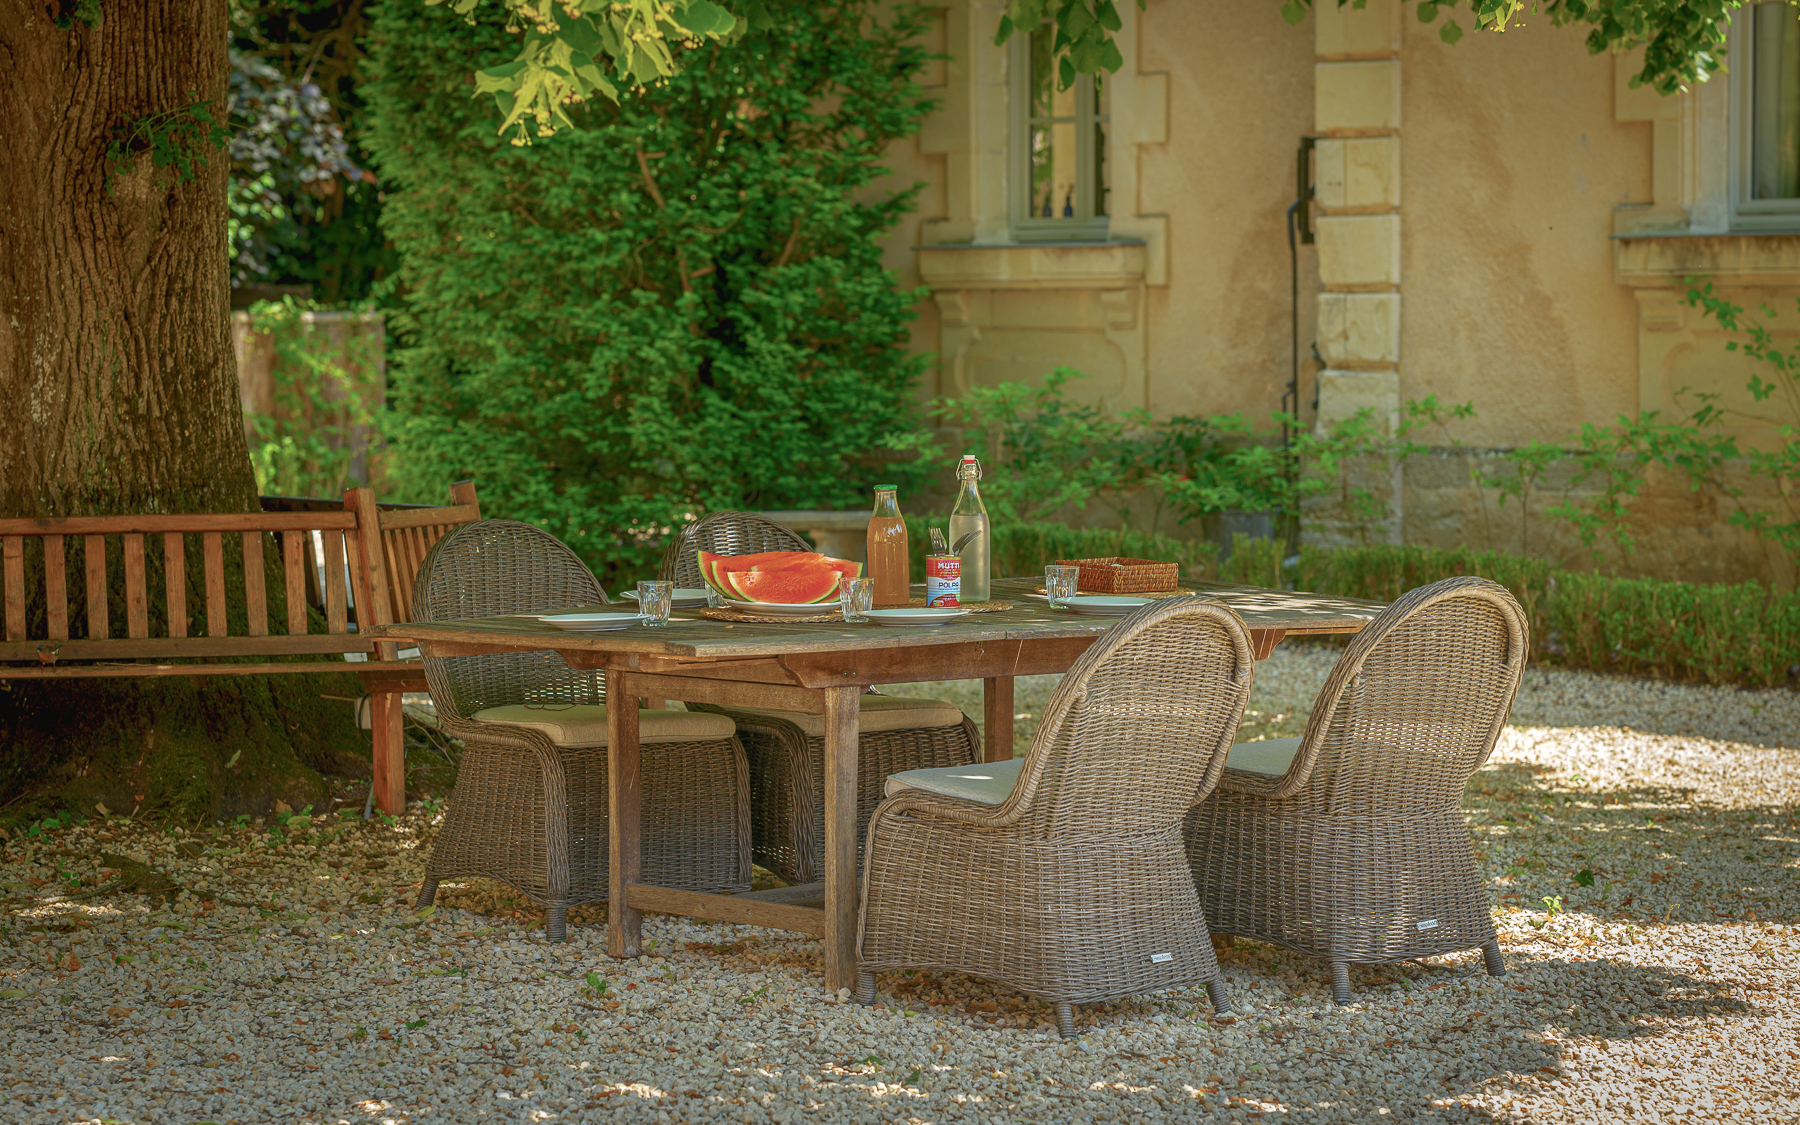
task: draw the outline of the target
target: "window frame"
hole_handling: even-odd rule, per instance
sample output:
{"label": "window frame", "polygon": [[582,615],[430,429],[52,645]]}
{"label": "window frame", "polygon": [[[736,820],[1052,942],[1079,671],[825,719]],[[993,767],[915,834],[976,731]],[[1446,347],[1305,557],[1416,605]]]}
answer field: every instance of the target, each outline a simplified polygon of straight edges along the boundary
{"label": "window frame", "polygon": [[1044,218],[1033,214],[1029,142],[1031,125],[1030,56],[1031,35],[1019,30],[1008,41],[1008,129],[1009,231],[1015,241],[1056,242],[1104,242],[1110,239],[1110,215],[1092,213],[1097,202],[1091,198],[1098,161],[1103,165],[1110,157],[1094,143],[1095,125],[1104,125],[1105,148],[1113,148],[1112,114],[1095,112],[1094,77],[1078,74],[1074,88],[1076,95],[1075,139],[1076,213],[1073,217]]}
{"label": "window frame", "polygon": [[[1749,3],[1733,14],[1730,22],[1728,58],[1738,64],[1730,66],[1729,192],[1731,229],[1738,231],[1800,231],[1800,197],[1775,200],[1759,200],[1751,197],[1750,186],[1753,181],[1754,125],[1754,12],[1761,3]],[[1773,0],[1787,6],[1785,0]]]}

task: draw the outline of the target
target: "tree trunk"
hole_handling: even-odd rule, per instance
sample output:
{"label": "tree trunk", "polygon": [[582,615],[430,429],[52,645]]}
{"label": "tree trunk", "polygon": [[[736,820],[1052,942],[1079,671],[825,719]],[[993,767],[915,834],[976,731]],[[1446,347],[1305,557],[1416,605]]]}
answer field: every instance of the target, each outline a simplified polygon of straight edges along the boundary
{"label": "tree trunk", "polygon": [[0,122],[7,156],[0,163],[0,404],[0,516],[254,510],[256,491],[245,442],[230,335],[226,237],[228,154],[209,140],[191,146],[196,177],[180,183],[176,167],[158,167],[142,135],[109,180],[108,149],[151,115],[183,111],[202,98],[220,123],[226,119],[228,10],[225,0],[137,0],[102,3],[100,25],[58,29],[44,0],[0,0]]}
{"label": "tree trunk", "polygon": [[[0,517],[255,510],[259,504],[246,444],[230,333],[226,235],[229,157],[189,112],[200,101],[220,125],[226,121],[228,8],[225,0],[102,0],[97,27],[85,23],[74,0],[0,0],[0,458]],[[317,770],[360,740],[347,704],[320,697],[358,693],[354,678],[334,676],[0,682],[0,803],[12,813],[75,806],[88,813],[97,799],[116,812],[151,811],[186,821],[265,810],[278,797],[299,807],[327,794]],[[67,30],[55,26],[58,9],[73,17]],[[192,162],[186,176],[171,153]]]}

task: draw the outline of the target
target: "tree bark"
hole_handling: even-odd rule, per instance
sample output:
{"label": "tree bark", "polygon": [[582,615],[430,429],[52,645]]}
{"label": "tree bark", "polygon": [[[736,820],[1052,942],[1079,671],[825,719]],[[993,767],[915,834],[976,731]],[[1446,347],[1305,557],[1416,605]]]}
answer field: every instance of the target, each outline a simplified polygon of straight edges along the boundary
{"label": "tree bark", "polygon": [[0,0],[0,120],[6,156],[0,162],[0,404],[0,517],[253,510],[257,496],[245,440],[230,333],[226,237],[228,154],[208,143],[196,147],[198,178],[179,183],[175,168],[156,166],[150,150],[137,151],[109,183],[108,146],[150,115],[184,109],[202,98],[221,123],[226,110],[228,11],[225,0],[108,0],[99,27],[57,28],[45,0]]}
{"label": "tree bark", "polygon": [[[55,27],[55,10],[75,11],[73,0],[0,0],[0,422],[0,517],[249,511],[258,509],[230,335],[227,245],[229,155],[209,139],[188,148],[195,177],[157,160],[140,124],[203,100],[218,123],[226,121],[228,11],[226,0],[102,0],[99,26]],[[95,805],[189,823],[266,810],[278,798],[297,807],[330,799],[316,767],[341,768],[343,750],[367,747],[346,704],[329,698],[360,691],[342,664],[320,663],[336,675],[38,681],[0,681],[0,804],[7,819],[69,807],[88,814]],[[111,166],[108,146],[127,141],[126,161]],[[189,576],[191,605],[201,588],[197,559]],[[41,599],[42,585],[27,578],[28,597]],[[279,573],[268,588],[279,597]]]}

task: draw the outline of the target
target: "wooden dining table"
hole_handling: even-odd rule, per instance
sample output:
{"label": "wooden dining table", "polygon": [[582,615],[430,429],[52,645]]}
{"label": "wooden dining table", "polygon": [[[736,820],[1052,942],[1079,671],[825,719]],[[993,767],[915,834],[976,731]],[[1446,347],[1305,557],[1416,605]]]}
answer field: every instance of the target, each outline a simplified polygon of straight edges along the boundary
{"label": "wooden dining table", "polygon": [[[640,820],[639,715],[637,707],[608,707],[609,867],[608,953],[620,958],[639,955],[641,914],[644,910],[811,933],[823,940],[826,987],[849,988],[855,977],[858,884],[856,822],[860,696],[878,684],[977,679],[984,680],[984,761],[1013,757],[1014,677],[1063,672],[1119,618],[1090,616],[1048,606],[1035,580],[998,580],[991,594],[1012,608],[971,614],[937,627],[885,627],[867,623],[727,622],[678,611],[667,625],[606,632],[567,632],[525,616],[388,625],[369,630],[373,639],[414,641],[426,658],[522,651],[556,651],[571,668],[604,672],[607,701],[641,697],[824,714],[825,852],[822,884],[721,896],[643,884]],[[1181,588],[1224,602],[1244,620],[1260,661],[1285,637],[1356,633],[1382,609],[1381,603],[1262,588],[1184,581]]]}

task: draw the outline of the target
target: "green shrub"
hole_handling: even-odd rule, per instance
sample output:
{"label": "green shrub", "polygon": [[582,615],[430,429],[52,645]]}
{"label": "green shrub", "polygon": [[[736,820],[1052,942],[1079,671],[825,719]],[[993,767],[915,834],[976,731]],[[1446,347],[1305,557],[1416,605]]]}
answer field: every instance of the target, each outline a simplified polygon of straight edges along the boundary
{"label": "green shrub", "polygon": [[865,455],[907,443],[912,384],[924,362],[904,349],[916,294],[897,290],[876,242],[911,205],[915,188],[879,191],[887,145],[914,132],[928,105],[913,77],[925,59],[912,14],[892,15],[868,0],[770,6],[770,21],[729,48],[694,47],[680,75],[620,101],[569,107],[581,128],[523,148],[494,135],[493,102],[470,97],[470,73],[512,60],[519,44],[493,21],[471,26],[446,6],[387,0],[376,10],[370,38],[370,142],[386,186],[382,223],[402,255],[393,382],[396,498],[436,499],[448,479],[478,479],[487,513],[534,522],[569,542],[608,583],[648,573],[672,530],[703,510],[855,507],[879,478],[910,486],[920,470]]}
{"label": "green shrub", "polygon": [[1505,585],[1527,610],[1535,656],[1553,663],[1692,681],[1769,687],[1787,681],[1790,667],[1800,664],[1800,593],[1772,593],[1757,584],[1706,585],[1565,571],[1550,562],[1499,553],[1403,546],[1374,546],[1327,550],[1305,547],[1291,580],[1300,589],[1390,602],[1406,591],[1451,576],[1474,573]]}

